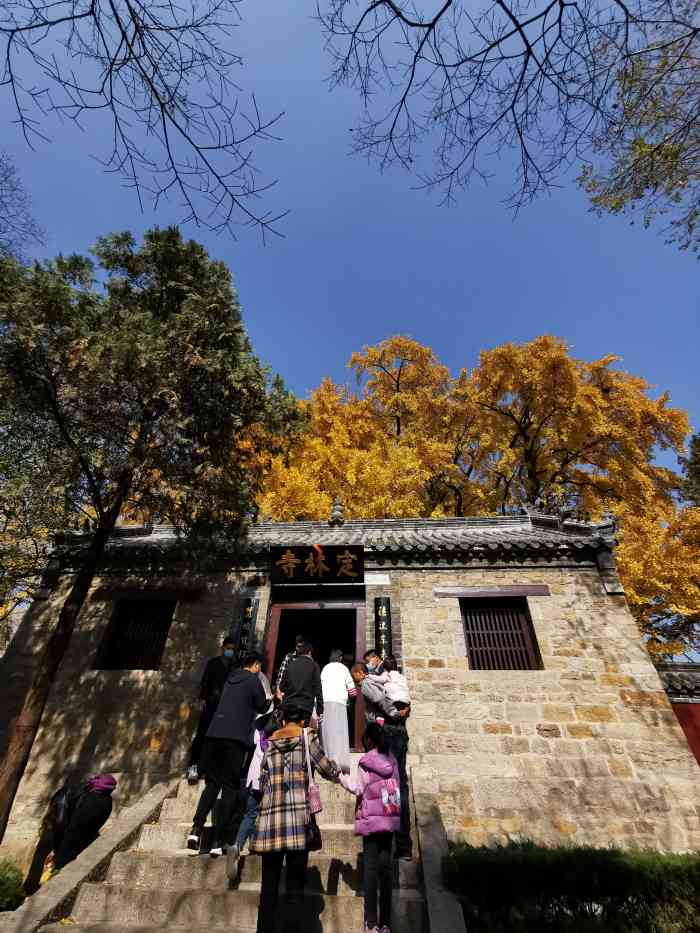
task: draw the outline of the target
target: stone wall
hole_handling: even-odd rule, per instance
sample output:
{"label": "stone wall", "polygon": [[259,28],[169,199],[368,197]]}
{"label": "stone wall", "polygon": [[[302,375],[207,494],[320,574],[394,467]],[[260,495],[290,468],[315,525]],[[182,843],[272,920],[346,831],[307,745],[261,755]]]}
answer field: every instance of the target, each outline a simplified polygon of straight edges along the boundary
{"label": "stone wall", "polygon": [[[569,841],[605,845],[652,846],[675,850],[700,847],[700,772],[644,647],[623,596],[607,595],[596,567],[546,568],[536,569],[484,569],[393,573],[400,590],[404,664],[415,701],[409,727],[415,791],[437,790],[449,836],[478,844],[522,836],[546,843]],[[434,586],[483,586],[547,583],[551,595],[527,598],[545,669],[526,671],[469,671],[459,601],[433,597]]]}
{"label": "stone wall", "polygon": [[[90,669],[117,600],[130,592],[154,596],[171,586],[182,589],[182,578],[115,581],[112,577],[97,580],[81,613],[71,644],[54,683],[15,803],[0,854],[8,854],[24,862],[32,846],[50,794],[69,778],[78,780],[100,771],[112,771],[118,779],[114,813],[132,802],[155,783],[183,772],[197,720],[199,685],[205,660],[219,652],[221,640],[239,614],[241,592],[251,575],[221,574],[209,577],[201,591],[179,597],[159,671],[99,671]],[[3,679],[3,708],[0,714],[0,738],[17,710],[7,699],[19,701],[31,674],[32,662],[65,595],[66,580],[50,599],[36,602],[25,617],[3,663],[16,689],[6,690],[7,680]],[[263,625],[267,606],[266,593],[247,590],[247,594],[262,596],[257,622]]]}
{"label": "stone wall", "polygon": [[[522,834],[537,840],[648,845],[672,849],[700,848],[700,773],[622,597],[607,594],[598,570],[592,566],[426,570],[377,568],[390,581],[367,583],[367,645],[374,642],[374,596],[391,597],[395,652],[402,660],[415,698],[409,727],[415,791],[437,792],[449,835],[480,843]],[[179,599],[159,671],[94,671],[90,669],[116,600],[130,591],[148,594],[183,585],[182,578],[98,579],[82,612],[73,639],[50,696],[0,853],[23,857],[30,851],[50,793],[66,780],[109,769],[119,776],[116,811],[158,781],[182,772],[196,722],[199,682],[204,661],[218,651],[221,638],[239,615],[242,594],[260,597],[256,628],[257,644],[263,644],[269,605],[269,587],[253,571],[213,575],[204,580],[200,591]],[[544,670],[477,672],[468,669],[459,600],[434,597],[435,586],[488,586],[547,583],[551,595],[528,598]],[[0,666],[3,688],[0,742],[31,675],[32,664],[65,593],[65,579],[53,595],[31,607]]]}

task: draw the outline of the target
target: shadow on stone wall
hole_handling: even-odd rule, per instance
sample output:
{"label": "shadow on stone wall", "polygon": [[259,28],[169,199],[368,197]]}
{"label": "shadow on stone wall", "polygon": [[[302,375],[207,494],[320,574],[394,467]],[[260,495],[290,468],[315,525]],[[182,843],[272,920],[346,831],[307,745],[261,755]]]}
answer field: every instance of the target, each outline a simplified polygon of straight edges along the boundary
{"label": "shadow on stone wall", "polygon": [[[81,780],[102,770],[114,773],[119,783],[114,797],[116,814],[155,783],[182,772],[197,721],[199,684],[204,662],[218,652],[222,636],[229,630],[237,605],[236,583],[222,574],[196,595],[179,599],[158,671],[92,671],[96,653],[117,599],[124,594],[96,590],[83,609],[72,640],[55,681],[12,812],[5,843],[17,842],[23,850],[33,838],[51,793],[67,780]],[[0,718],[0,752],[4,752],[12,720],[17,714],[50,625],[62,602],[60,591],[49,600],[36,603],[27,614],[1,664],[2,700]]]}

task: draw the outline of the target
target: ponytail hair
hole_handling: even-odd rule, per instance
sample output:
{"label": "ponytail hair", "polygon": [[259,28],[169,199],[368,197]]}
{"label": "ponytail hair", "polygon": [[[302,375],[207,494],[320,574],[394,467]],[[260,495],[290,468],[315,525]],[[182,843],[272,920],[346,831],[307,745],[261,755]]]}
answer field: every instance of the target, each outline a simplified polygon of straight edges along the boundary
{"label": "ponytail hair", "polygon": [[383,728],[375,722],[371,722],[367,724],[363,740],[363,744],[367,752],[372,747],[383,754],[390,754],[390,748],[388,738]]}

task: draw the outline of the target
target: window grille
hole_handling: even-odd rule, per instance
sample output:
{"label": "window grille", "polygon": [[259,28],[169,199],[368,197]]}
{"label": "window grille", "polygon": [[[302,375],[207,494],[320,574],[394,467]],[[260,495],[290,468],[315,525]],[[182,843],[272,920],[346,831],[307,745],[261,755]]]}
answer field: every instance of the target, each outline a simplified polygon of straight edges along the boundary
{"label": "window grille", "polygon": [[176,605],[176,600],[126,599],[118,602],[97,653],[93,669],[102,670],[158,670]]}
{"label": "window grille", "polygon": [[542,665],[534,631],[525,599],[521,598],[470,600],[461,600],[466,646],[470,670],[518,670],[541,669]]}

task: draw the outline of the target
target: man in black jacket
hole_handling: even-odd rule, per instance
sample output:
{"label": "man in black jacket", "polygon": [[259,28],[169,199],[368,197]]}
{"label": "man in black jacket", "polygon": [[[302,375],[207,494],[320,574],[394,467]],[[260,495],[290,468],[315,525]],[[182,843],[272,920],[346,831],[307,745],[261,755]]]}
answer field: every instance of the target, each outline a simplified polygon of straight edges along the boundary
{"label": "man in black jacket", "polygon": [[237,665],[235,644],[232,638],[228,637],[223,640],[220,655],[207,661],[202,678],[200,688],[201,711],[197,731],[191,746],[187,778],[189,783],[195,784],[200,778],[199,767],[202,748],[206,734],[219,702],[225,684],[231,669]]}
{"label": "man in black jacket", "polygon": [[283,699],[283,707],[295,707],[304,711],[306,724],[310,719],[315,705],[318,716],[323,714],[323,697],[320,670],[318,665],[311,656],[311,646],[308,640],[301,638],[296,645],[296,656],[290,660],[281,679],[279,689]]}
{"label": "man in black jacket", "polygon": [[204,742],[201,761],[205,784],[193,820],[192,830],[187,840],[188,848],[198,850],[205,823],[221,790],[222,798],[216,813],[214,838],[210,853],[213,858],[222,855],[228,845],[232,843],[232,821],[238,797],[243,769],[249,752],[252,748],[253,726],[256,716],[267,711],[269,703],[258,675],[261,669],[262,658],[257,653],[251,652],[243,658],[243,667],[230,672]]}

